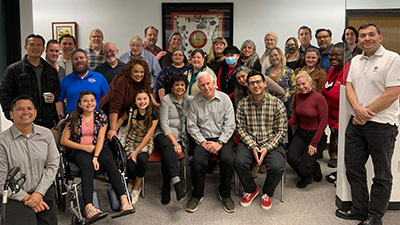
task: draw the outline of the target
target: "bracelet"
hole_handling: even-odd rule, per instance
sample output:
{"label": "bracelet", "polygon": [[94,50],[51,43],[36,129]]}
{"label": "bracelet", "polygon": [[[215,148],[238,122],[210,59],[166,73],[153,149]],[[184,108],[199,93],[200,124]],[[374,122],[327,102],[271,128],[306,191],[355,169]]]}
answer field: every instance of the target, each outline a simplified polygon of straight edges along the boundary
{"label": "bracelet", "polygon": [[93,156],[93,158],[98,158],[98,156]]}
{"label": "bracelet", "polygon": [[181,145],[178,143],[175,144],[173,144],[174,147],[177,146]]}

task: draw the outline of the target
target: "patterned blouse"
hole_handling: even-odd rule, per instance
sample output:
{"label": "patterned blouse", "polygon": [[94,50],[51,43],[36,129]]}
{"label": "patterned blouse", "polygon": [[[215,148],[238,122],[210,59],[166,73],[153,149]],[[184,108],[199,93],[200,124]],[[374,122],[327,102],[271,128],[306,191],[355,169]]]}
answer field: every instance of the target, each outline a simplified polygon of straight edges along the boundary
{"label": "patterned blouse", "polygon": [[285,96],[281,99],[283,102],[287,102],[290,98],[291,95],[295,93],[296,88],[295,77],[294,71],[290,68],[284,65],[283,65],[277,76],[276,76],[274,80],[271,76],[271,67],[267,69],[265,75],[271,78],[283,88],[285,92]]}
{"label": "patterned blouse", "polygon": [[[103,127],[107,125],[108,125],[108,120],[106,115],[102,110],[98,111],[94,110],[94,120],[93,133],[94,131],[93,145],[97,145],[97,139],[99,130]],[[82,132],[82,117],[80,116],[76,122],[77,124],[79,134],[73,133],[71,129],[71,125],[68,121],[67,125],[71,133],[71,135],[70,140],[74,142],[79,143],[81,142]],[[67,155],[71,156],[74,155],[76,151],[77,150],[70,149],[70,154]]]}
{"label": "patterned blouse", "polygon": [[166,89],[168,89],[168,81],[171,75],[175,74],[176,73],[183,73],[190,68],[190,65],[187,63],[185,63],[183,67],[179,68],[176,67],[172,65],[172,64],[165,67],[160,73],[157,79],[156,83],[156,87],[157,91],[162,88],[163,88],[166,90],[165,94],[167,94],[170,92]]}
{"label": "patterned blouse", "polygon": [[[132,112],[131,122],[126,140],[125,150],[126,152],[126,156],[129,157],[141,143],[146,135],[149,129],[144,126],[144,120],[142,120],[141,115],[138,115],[138,110],[136,109]],[[152,136],[149,141],[146,145],[140,152],[146,152],[150,155],[152,152],[154,148],[154,140]],[[154,113],[152,116],[152,120],[158,120],[158,118]]]}

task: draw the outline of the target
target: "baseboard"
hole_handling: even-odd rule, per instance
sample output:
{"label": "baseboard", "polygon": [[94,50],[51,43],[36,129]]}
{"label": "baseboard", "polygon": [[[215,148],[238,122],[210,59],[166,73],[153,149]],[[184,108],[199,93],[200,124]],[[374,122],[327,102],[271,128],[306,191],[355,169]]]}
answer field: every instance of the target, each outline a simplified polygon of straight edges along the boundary
{"label": "baseboard", "polygon": [[[348,210],[349,210],[352,204],[352,202],[350,201],[342,201],[336,194],[336,205],[339,209],[347,211]],[[400,202],[389,202],[388,210],[400,210]]]}

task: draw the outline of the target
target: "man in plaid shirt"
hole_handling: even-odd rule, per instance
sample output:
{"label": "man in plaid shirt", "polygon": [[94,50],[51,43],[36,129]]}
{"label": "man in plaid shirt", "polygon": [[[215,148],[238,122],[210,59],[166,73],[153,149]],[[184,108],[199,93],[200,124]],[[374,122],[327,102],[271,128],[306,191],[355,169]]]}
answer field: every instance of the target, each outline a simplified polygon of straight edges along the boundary
{"label": "man in plaid shirt", "polygon": [[242,141],[237,147],[237,152],[235,160],[235,168],[242,183],[245,191],[240,203],[244,207],[248,207],[258,195],[259,191],[250,172],[250,166],[255,160],[258,165],[266,164],[267,170],[267,176],[262,190],[261,203],[261,207],[265,210],[269,210],[272,205],[271,198],[277,185],[279,184],[285,165],[285,152],[281,143],[287,131],[287,123],[285,107],[281,100],[265,92],[266,83],[265,78],[261,73],[252,71],[248,74],[247,83],[251,94],[240,101],[237,107],[236,117],[237,131]]}
{"label": "man in plaid shirt", "polygon": [[103,39],[104,39],[102,31],[100,29],[96,28],[97,29],[94,29],[90,32],[88,48],[86,50],[88,58],[89,66],[93,71],[97,66],[98,66],[104,63],[105,61],[103,49],[104,44],[103,43]]}

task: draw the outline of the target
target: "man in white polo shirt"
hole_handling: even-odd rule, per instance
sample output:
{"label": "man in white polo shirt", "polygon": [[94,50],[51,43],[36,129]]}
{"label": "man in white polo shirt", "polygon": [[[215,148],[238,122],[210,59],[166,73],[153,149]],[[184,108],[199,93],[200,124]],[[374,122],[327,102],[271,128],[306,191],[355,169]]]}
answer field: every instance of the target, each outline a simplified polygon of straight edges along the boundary
{"label": "man in white polo shirt", "polygon": [[[337,210],[336,215],[341,218],[346,219],[361,220],[360,225],[382,224],[382,218],[386,211],[390,198],[392,186],[391,161],[398,132],[399,117],[400,73],[400,56],[396,53],[385,49],[381,44],[382,36],[378,27],[373,24],[366,24],[359,27],[359,42],[364,50],[363,54],[353,58],[347,80],[346,89],[346,96],[351,105],[353,110],[351,119],[348,124],[346,131],[345,148],[345,156],[346,174],[350,185],[353,204],[350,211]],[[370,154],[372,158],[375,175],[369,196],[365,166]]]}

